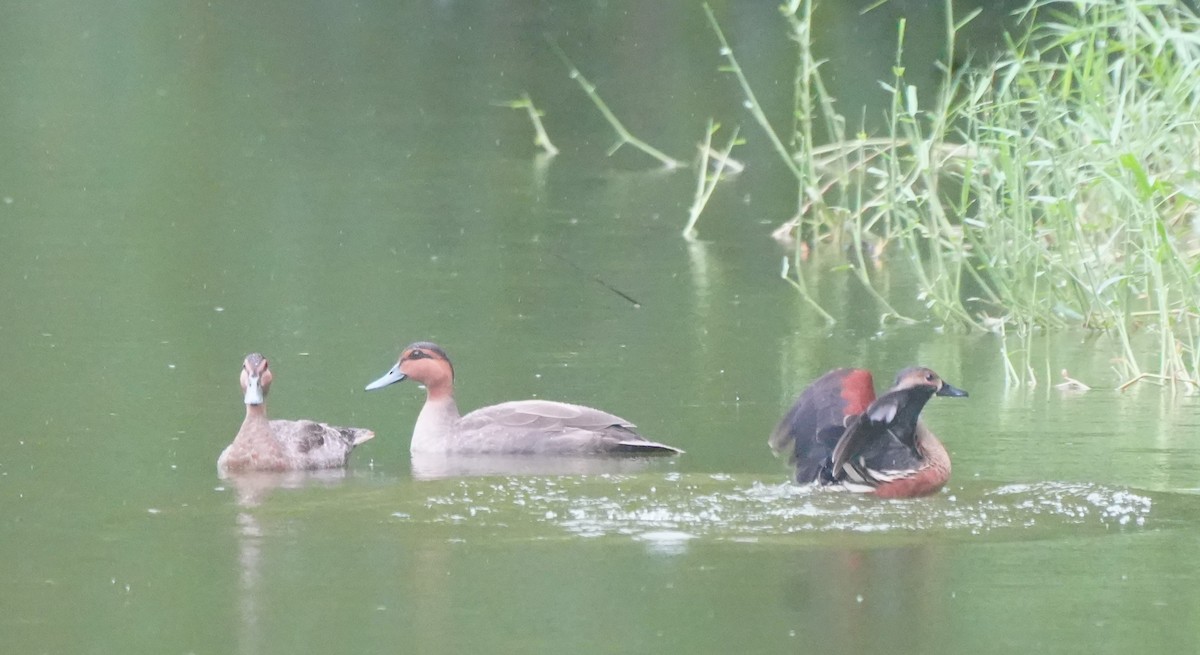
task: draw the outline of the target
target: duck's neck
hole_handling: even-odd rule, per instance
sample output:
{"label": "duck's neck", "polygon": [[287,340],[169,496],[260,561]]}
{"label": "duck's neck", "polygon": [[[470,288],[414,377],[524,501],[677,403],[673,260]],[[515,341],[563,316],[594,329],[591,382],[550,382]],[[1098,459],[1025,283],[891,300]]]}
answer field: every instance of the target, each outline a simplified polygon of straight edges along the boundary
{"label": "duck's neck", "polygon": [[451,443],[460,415],[453,397],[453,386],[451,381],[427,384],[427,399],[415,423],[410,448],[410,452],[445,452],[451,449]]}
{"label": "duck's neck", "polygon": [[922,425],[919,420],[920,413],[932,395],[932,390],[925,388],[903,390],[896,392],[889,392],[888,396],[893,397],[897,407],[897,411],[890,423],[891,433],[912,449],[920,449],[919,442],[924,431],[928,435],[928,430],[919,430],[918,427]]}
{"label": "duck's neck", "polygon": [[271,433],[270,424],[265,411],[265,404],[246,405],[246,415],[242,425],[232,445],[251,452],[269,453],[278,451],[280,445]]}

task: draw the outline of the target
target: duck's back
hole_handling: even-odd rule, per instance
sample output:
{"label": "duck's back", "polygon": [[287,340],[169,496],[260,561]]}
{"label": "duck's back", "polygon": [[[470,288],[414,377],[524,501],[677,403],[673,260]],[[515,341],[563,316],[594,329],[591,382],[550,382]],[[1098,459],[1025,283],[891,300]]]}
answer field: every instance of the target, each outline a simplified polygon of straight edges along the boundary
{"label": "duck's back", "polygon": [[374,432],[359,428],[333,426],[308,420],[270,420],[271,433],[280,443],[289,462],[289,469],[324,469],[344,466],[352,450],[358,445],[374,437]]}
{"label": "duck's back", "polygon": [[594,408],[566,403],[540,400],[508,402],[479,409],[462,417],[455,426],[451,450],[463,453],[594,454],[673,454],[683,452],[673,447],[648,440],[635,431],[635,425],[620,417]]}

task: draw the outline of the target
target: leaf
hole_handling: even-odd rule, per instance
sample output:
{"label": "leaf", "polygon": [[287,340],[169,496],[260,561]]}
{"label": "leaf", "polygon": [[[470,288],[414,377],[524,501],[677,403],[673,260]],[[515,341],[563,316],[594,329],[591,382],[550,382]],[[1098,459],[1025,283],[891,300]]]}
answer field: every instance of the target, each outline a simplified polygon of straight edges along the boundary
{"label": "leaf", "polygon": [[1120,155],[1119,160],[1120,164],[1133,175],[1136,189],[1141,199],[1146,200],[1150,198],[1154,190],[1152,181],[1139,161],[1131,152]]}
{"label": "leaf", "polygon": [[1106,289],[1114,284],[1130,277],[1132,277],[1127,275],[1117,275],[1106,280],[1099,285],[1093,293],[1097,296],[1101,295]]}

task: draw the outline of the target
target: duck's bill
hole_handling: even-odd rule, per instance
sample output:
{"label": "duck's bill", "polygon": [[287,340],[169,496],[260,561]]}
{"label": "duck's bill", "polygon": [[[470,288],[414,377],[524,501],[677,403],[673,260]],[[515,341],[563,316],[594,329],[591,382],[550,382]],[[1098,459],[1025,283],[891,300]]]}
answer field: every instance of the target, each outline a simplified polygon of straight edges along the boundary
{"label": "duck's bill", "polygon": [[247,405],[262,405],[264,402],[264,398],[260,377],[250,377],[248,379],[243,402]]}
{"label": "duck's bill", "polygon": [[950,397],[966,397],[969,395],[967,391],[953,386],[947,383],[943,382],[942,386],[935,394],[939,396]]}
{"label": "duck's bill", "polygon": [[376,390],[401,381],[405,380],[407,376],[399,371],[399,363],[381,377],[366,386],[364,390]]}

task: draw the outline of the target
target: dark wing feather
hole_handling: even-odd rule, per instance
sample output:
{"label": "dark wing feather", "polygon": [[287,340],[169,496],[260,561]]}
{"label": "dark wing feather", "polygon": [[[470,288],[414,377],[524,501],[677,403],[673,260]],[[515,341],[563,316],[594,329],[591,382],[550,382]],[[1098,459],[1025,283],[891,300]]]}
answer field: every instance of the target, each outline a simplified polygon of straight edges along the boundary
{"label": "dark wing feather", "polygon": [[770,437],[769,443],[773,451],[780,456],[786,455],[790,464],[796,468],[796,481],[802,484],[819,481],[832,482],[830,463],[833,451],[846,430],[845,426],[848,417],[861,412],[874,400],[873,382],[869,372],[862,369],[837,369],[826,374],[805,388]]}
{"label": "dark wing feather", "polygon": [[296,432],[296,450],[301,453],[307,453],[324,445],[325,439],[326,426],[310,421],[303,421],[301,429]]}
{"label": "dark wing feather", "polygon": [[831,453],[831,469],[838,480],[849,475],[874,486],[883,480],[876,479],[875,473],[887,471],[911,471],[922,467],[923,459],[915,444],[916,417],[924,403],[920,398],[923,392],[917,391],[918,396],[914,398],[914,389],[889,392],[878,398],[861,414],[851,418],[843,435],[838,440]]}

